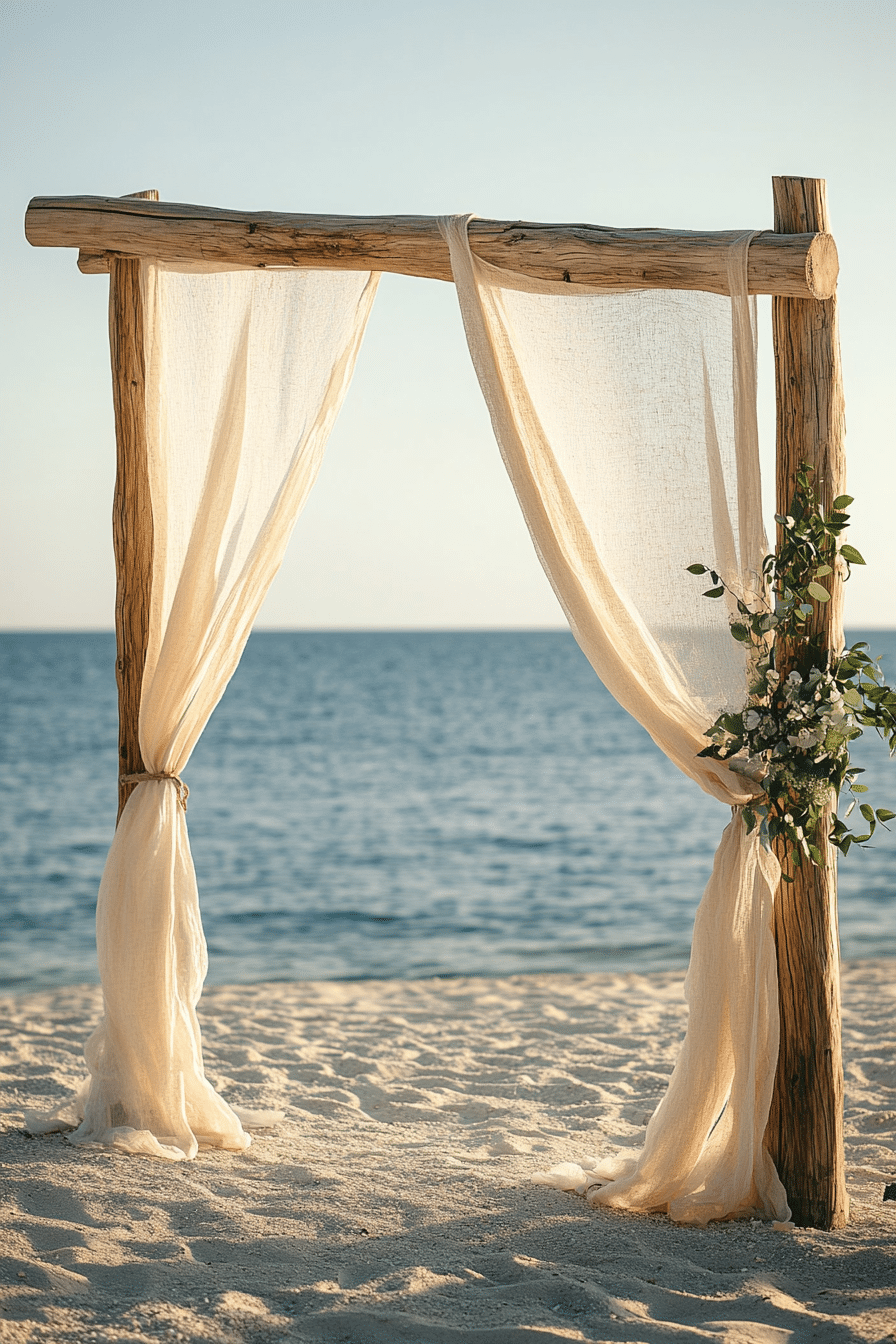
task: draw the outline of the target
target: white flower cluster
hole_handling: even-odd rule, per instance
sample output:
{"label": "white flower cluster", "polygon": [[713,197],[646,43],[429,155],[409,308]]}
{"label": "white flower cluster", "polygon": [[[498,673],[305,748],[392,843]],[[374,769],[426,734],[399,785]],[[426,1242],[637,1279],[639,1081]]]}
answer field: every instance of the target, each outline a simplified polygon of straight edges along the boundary
{"label": "white flower cluster", "polygon": [[740,715],[729,716],[724,728],[717,727],[709,734],[720,746],[724,737],[731,753],[729,764],[736,771],[758,782],[774,779],[808,783],[814,779],[821,785],[830,776],[830,763],[846,754],[855,719],[831,672],[815,667],[805,677],[793,670],[783,682],[777,671],[763,663],[759,668],[749,705]]}

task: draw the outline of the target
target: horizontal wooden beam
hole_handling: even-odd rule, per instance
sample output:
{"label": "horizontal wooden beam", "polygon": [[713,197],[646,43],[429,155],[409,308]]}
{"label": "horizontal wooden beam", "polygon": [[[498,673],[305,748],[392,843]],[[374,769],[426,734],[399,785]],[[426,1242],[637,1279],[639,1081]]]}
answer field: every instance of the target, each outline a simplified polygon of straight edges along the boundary
{"label": "horizontal wooden beam", "polygon": [[[227,266],[374,270],[451,281],[448,249],[434,216],[354,217],[248,212],[130,198],[84,197],[36,197],[25,216],[25,235],[32,245],[81,248],[80,266],[87,274],[107,270],[113,256],[149,257],[165,261],[199,261]],[[473,219],[469,228],[474,253],[493,265],[550,281],[583,283],[601,288],[686,289],[728,294],[727,261],[730,233],[608,228],[581,224],[544,224]],[[837,249],[831,235],[762,233],[752,242],[749,259],[749,288],[752,293],[824,298],[834,294],[838,271]]]}

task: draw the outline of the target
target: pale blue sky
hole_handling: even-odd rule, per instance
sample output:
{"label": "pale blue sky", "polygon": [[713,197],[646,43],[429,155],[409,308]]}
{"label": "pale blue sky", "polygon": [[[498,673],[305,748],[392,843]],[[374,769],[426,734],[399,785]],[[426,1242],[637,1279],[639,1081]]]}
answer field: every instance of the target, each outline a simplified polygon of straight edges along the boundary
{"label": "pale blue sky", "polygon": [[[2,595],[0,624],[8,628],[110,627],[113,581],[109,519],[114,455],[106,328],[107,280],[78,274],[74,252],[28,247],[21,220],[32,194],[119,194],[153,186],[167,199],[240,207],[317,212],[475,213],[495,217],[698,228],[770,227],[773,173],[825,176],[841,259],[841,315],[849,432],[850,491],[857,496],[853,539],[871,563],[850,585],[847,616],[852,624],[896,625],[896,528],[894,524],[894,283],[889,240],[896,207],[893,142],[896,5],[888,3],[644,3],[626,8],[595,1],[330,4],[258,0],[252,8],[221,0],[73,3],[0,0],[3,186],[0,201],[0,274],[2,278]],[[563,617],[534,557],[499,458],[469,361],[450,285],[384,277],[352,388],[319,480],[262,616],[262,624],[300,627],[539,626],[560,624]],[[769,423],[768,311],[765,307],[763,420]]]}

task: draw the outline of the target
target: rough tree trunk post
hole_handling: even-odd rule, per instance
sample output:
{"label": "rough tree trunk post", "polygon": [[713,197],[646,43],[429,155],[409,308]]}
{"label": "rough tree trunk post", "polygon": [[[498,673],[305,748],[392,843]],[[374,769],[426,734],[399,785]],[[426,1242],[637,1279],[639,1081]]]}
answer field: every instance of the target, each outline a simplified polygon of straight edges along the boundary
{"label": "rough tree trunk post", "polygon": [[[110,268],[110,339],[117,452],[117,470],[113,503],[113,541],[116,569],[116,671],[119,707],[119,776],[144,771],[138,736],[139,707],[148,633],[153,547],[153,528],[148,476],[145,422],[145,383],[140,258],[115,258]],[[118,819],[135,786],[119,782]],[[133,194],[139,199],[157,200],[159,192],[151,190]]]}
{"label": "rough tree trunk post", "polygon": [[[807,863],[795,869],[778,849],[782,866],[794,881],[780,883],[775,913],[781,1028],[780,1052],[766,1143],[789,1197],[796,1225],[830,1229],[845,1226],[848,1216],[843,1144],[843,1088],[835,851],[821,838],[829,813],[819,829],[818,843],[828,859],[824,871]],[[805,461],[815,467],[815,482],[825,510],[845,488],[844,415],[835,296],[825,300],[775,297],[772,304],[777,397],[777,512],[788,514],[799,466]],[[773,179],[776,232],[829,231],[825,181],[781,176]],[[821,634],[823,649],[842,648],[842,579],[836,575],[825,581],[833,596],[827,604],[818,604],[814,633]],[[778,648],[786,675],[789,650]]]}

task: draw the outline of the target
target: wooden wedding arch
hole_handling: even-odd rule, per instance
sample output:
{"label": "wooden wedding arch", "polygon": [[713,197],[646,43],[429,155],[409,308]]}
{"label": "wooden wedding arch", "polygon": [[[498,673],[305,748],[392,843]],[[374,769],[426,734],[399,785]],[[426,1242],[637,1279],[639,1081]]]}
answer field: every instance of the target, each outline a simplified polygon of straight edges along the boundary
{"label": "wooden wedding arch", "polygon": [[[35,246],[78,247],[81,272],[110,274],[110,331],[117,451],[113,530],[117,577],[116,616],[120,775],[144,771],[138,743],[138,714],[147,640],[153,538],[146,451],[140,262],[142,258],[241,265],[385,271],[452,281],[448,249],[433,216],[344,217],[234,211],[159,201],[156,190],[123,197],[37,197],[30,203],[25,220],[26,238]],[[833,1228],[845,1225],[848,1214],[843,1151],[843,1096],[835,858],[828,844],[826,868],[793,867],[781,848],[777,854],[790,881],[781,883],[774,908],[782,1039],[766,1143],[786,1189],[796,1225]],[[830,231],[824,180],[773,177],[774,230],[760,233],[749,247],[749,292],[772,295],[777,419],[776,496],[778,513],[787,514],[800,464],[812,464],[825,508],[845,489],[844,421],[836,306],[837,252]],[[468,230],[473,251],[489,263],[545,279],[612,288],[676,288],[728,293],[727,262],[730,233],[611,229],[585,225],[550,225],[473,219]],[[825,580],[833,600],[816,606],[815,630],[828,650],[842,647],[842,579],[836,574]],[[120,783],[119,814],[134,786]],[[786,671],[793,651],[779,649],[779,667]]]}

